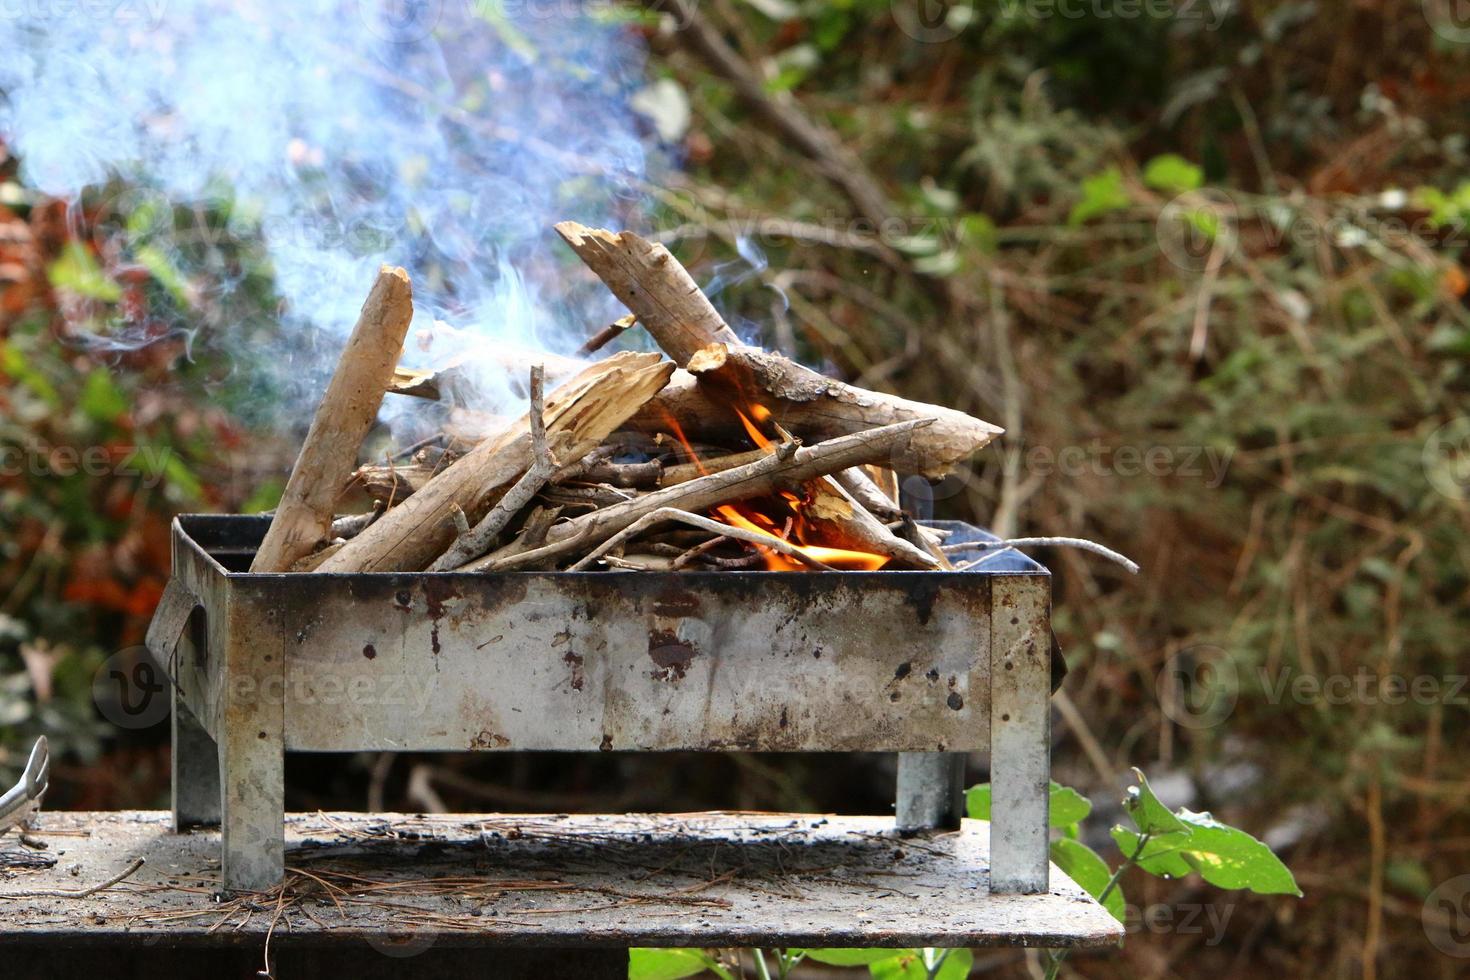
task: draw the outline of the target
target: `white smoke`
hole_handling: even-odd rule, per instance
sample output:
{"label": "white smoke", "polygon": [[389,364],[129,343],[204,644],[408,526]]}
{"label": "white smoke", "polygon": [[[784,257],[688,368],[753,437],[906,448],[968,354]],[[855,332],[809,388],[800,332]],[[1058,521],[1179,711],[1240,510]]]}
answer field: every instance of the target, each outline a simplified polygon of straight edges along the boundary
{"label": "white smoke", "polygon": [[[569,308],[560,280],[566,259],[549,226],[568,216],[591,223],[636,224],[649,149],[629,101],[642,82],[642,48],[611,5],[558,0],[83,0],[19,0],[0,15],[0,133],[22,161],[22,180],[48,194],[74,198],[88,188],[125,186],[132,216],[113,244],[125,258],[130,248],[168,231],[171,258],[186,275],[202,271],[223,290],[243,288],[243,277],[215,250],[175,229],[166,204],[228,208],[230,230],[262,240],[283,309],[260,312],[287,321],[297,340],[276,364],[285,387],[318,392],[380,262],[406,266],[414,279],[417,328],[439,318],[491,340],[571,350],[608,310]],[[223,330],[198,342],[229,347]]]}

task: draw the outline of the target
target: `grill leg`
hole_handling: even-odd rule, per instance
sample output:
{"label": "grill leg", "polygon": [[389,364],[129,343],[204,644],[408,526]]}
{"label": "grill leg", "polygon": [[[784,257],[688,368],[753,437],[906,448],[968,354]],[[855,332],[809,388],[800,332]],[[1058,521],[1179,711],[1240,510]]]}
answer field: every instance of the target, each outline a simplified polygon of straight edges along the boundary
{"label": "grill leg", "polygon": [[1050,634],[1049,623],[1050,583],[1039,576],[997,576],[992,583],[991,653],[991,770],[992,798],[990,891],[994,893],[1043,893],[1049,890],[1049,864]]}
{"label": "grill leg", "polygon": [[897,782],[897,829],[901,832],[957,829],[964,812],[964,775],[966,754],[941,752],[908,752],[899,754]]}
{"label": "grill leg", "polygon": [[284,874],[284,752],[278,731],[274,737],[254,730],[242,731],[237,728],[223,733],[219,748],[219,766],[224,776],[222,798],[222,866],[223,886],[228,890],[262,890],[275,886]]}
{"label": "grill leg", "polygon": [[285,649],[279,623],[280,611],[274,607],[255,612],[231,605],[227,621],[229,634],[224,662],[222,720],[217,726],[222,806],[222,875],[227,890],[261,890],[275,886],[284,875],[284,853]]}
{"label": "grill leg", "polygon": [[220,823],[220,795],[218,750],[213,740],[181,697],[175,685],[172,704],[172,801],[174,830],[181,831],[197,826],[214,826]]}

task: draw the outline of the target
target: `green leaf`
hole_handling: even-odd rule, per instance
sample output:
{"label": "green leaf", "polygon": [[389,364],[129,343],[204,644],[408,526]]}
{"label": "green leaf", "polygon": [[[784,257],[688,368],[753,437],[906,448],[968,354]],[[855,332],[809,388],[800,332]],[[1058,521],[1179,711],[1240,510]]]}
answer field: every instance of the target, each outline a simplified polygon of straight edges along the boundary
{"label": "green leaf", "polygon": [[[1112,871],[1104,860],[1092,849],[1079,841],[1068,838],[1061,838],[1050,843],[1050,854],[1052,862],[1095,899],[1099,899],[1112,876]],[[1125,916],[1125,899],[1120,886],[1115,886],[1104,903],[1106,910],[1121,922]]]}
{"label": "green leaf", "polygon": [[968,948],[950,949],[934,980],[965,980],[970,974],[973,963],[973,952]]}
{"label": "green leaf", "polygon": [[990,217],[981,213],[968,213],[960,219],[958,227],[959,238],[962,242],[973,245],[985,254],[992,254],[998,249],[998,239],[996,226]]}
{"label": "green leaf", "polygon": [[1054,828],[1070,827],[1080,823],[1091,813],[1092,805],[1088,799],[1070,787],[1062,786],[1054,781],[1050,783],[1049,804],[1049,825]]}
{"label": "green leaf", "polygon": [[180,306],[189,306],[188,292],[183,276],[164,251],[151,245],[144,245],[135,249],[135,257],[168,292]]}
{"label": "green leaf", "polygon": [[58,258],[51,263],[47,270],[48,278],[53,286],[89,298],[107,302],[115,302],[121,298],[121,287],[105,275],[89,250],[80,241],[72,240],[67,242]]}
{"label": "green leaf", "polygon": [[1078,226],[1095,217],[1127,208],[1131,203],[1123,184],[1123,175],[1117,167],[1111,167],[1084,180],[1081,185],[1082,199],[1072,207],[1068,217],[1069,225]]}
{"label": "green leaf", "polygon": [[1154,157],[1146,166],[1143,175],[1143,181],[1147,186],[1156,190],[1177,194],[1196,189],[1202,185],[1203,175],[1202,169],[1176,154],[1169,153]]}
{"label": "green leaf", "polygon": [[56,389],[45,376],[31,365],[22,351],[11,343],[0,343],[0,372],[29,389],[49,405],[56,406],[60,404],[60,397]]}
{"label": "green leaf", "polygon": [[[1186,828],[1185,832],[1149,839],[1137,863],[1143,870],[1160,877],[1179,878],[1196,871],[1207,882],[1217,887],[1234,890],[1243,889],[1262,894],[1288,894],[1300,897],[1301,893],[1290,871],[1265,844],[1243,831],[1217,821],[1208,813],[1195,813],[1182,808],[1176,817]],[[1137,851],[1140,835],[1120,826],[1112,829],[1112,836],[1125,855],[1130,856]]]}
{"label": "green leaf", "polygon": [[91,420],[102,423],[111,423],[125,413],[128,407],[128,401],[115,385],[108,371],[102,368],[98,368],[89,373],[83,384],[78,405]]}
{"label": "green leaf", "polygon": [[[1092,807],[1090,801],[1074,790],[1051,781],[1049,795],[1049,826],[1053,828],[1067,828],[1079,823],[1090,814]],[[976,785],[968,790],[966,796],[967,816],[973,819],[990,820],[992,801],[990,783]]]}
{"label": "green leaf", "polygon": [[703,973],[719,965],[707,953],[698,949],[672,949],[632,948],[629,952],[628,980],[678,980]]}
{"label": "green leaf", "polygon": [[925,960],[926,953],[932,957],[943,955],[943,962],[935,976],[935,980],[963,980],[969,975],[973,962],[973,955],[969,949],[932,950],[903,950],[897,955],[869,964],[870,976],[879,980],[928,980],[929,970]]}
{"label": "green leaf", "polygon": [[831,949],[810,949],[804,950],[807,959],[830,965],[845,966],[867,965],[895,958],[902,954],[916,954],[916,950],[906,949],[857,948],[833,948]]}
{"label": "green leaf", "polygon": [[197,476],[193,473],[178,454],[169,452],[163,464],[163,475],[170,490],[176,497],[192,502],[200,501],[203,497],[203,487]]}
{"label": "green leaf", "polygon": [[1134,773],[1139,785],[1130,788],[1123,804],[1126,810],[1141,833],[1155,836],[1182,832],[1187,829],[1180,819],[1157,799],[1142,772],[1135,768]]}

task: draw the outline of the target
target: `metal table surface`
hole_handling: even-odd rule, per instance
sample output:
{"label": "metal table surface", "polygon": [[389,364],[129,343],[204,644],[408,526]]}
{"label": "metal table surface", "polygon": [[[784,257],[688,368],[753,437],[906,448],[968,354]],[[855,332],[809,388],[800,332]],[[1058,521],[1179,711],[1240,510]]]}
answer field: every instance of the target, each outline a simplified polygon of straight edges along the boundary
{"label": "metal table surface", "polygon": [[[1054,872],[1049,893],[992,895],[988,889],[988,826],[970,820],[957,832],[899,836],[891,818],[714,812],[672,815],[291,814],[286,825],[288,875],[282,884],[264,892],[220,894],[219,831],[173,832],[167,811],[46,812],[32,835],[47,844],[45,851],[22,849],[13,834],[0,841],[0,948],[251,948],[323,945],[402,958],[434,948],[500,947],[512,950],[684,946],[696,947],[1011,946],[1090,947],[1117,944],[1123,928],[1064,875]],[[83,897],[68,895],[107,882],[139,858],[146,862],[124,881]]]}

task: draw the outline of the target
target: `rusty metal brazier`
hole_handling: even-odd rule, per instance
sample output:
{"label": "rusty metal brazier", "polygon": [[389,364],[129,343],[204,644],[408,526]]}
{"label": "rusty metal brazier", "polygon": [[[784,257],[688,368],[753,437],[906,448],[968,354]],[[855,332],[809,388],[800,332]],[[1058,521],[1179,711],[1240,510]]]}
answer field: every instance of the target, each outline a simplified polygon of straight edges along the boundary
{"label": "rusty metal brazier", "polygon": [[[991,892],[1034,893],[1048,890],[1047,829],[1050,578],[1043,566],[1008,550],[965,572],[563,572],[250,575],[246,570],[269,518],[184,515],[173,525],[173,577],[149,633],[149,648],[173,680],[174,816],[177,828],[220,823],[226,888],[268,888],[283,874],[283,766],[285,751],[515,751],[519,750],[892,751],[900,754],[897,821],[905,831],[955,825],[960,814],[963,752],[988,750],[992,759]],[[957,542],[982,540],[982,531],[943,522]]]}

